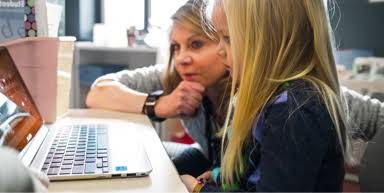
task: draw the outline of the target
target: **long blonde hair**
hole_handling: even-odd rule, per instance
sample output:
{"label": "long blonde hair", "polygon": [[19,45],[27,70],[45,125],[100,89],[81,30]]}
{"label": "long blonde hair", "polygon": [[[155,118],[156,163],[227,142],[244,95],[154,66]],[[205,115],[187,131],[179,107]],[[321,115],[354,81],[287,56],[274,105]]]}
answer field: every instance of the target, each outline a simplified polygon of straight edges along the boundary
{"label": "long blonde hair", "polygon": [[227,145],[222,147],[222,182],[230,184],[234,183],[240,178],[241,172],[245,170],[243,160],[243,149],[246,144],[246,139],[251,132],[253,122],[282,83],[290,80],[301,79],[309,81],[320,93],[336,129],[344,153],[346,141],[345,134],[345,114],[341,100],[339,84],[332,49],[330,30],[327,14],[322,0],[221,0],[227,18],[231,43],[232,54],[234,59],[232,92],[230,96],[234,96],[236,83],[238,87],[236,104],[234,109],[230,107],[229,114],[233,111],[233,117],[230,127],[225,127],[224,134],[230,136]]}

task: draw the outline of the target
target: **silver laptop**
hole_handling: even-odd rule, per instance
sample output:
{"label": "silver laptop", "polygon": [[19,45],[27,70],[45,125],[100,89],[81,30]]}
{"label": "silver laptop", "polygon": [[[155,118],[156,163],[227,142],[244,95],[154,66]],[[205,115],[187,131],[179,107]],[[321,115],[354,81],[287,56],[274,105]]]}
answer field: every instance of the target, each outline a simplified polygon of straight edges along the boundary
{"label": "silver laptop", "polygon": [[[0,141],[4,145],[10,146],[20,151],[19,156],[25,164],[31,167],[36,168],[47,174],[50,180],[65,180],[122,177],[132,177],[147,176],[153,170],[144,147],[140,140],[140,136],[135,136],[129,128],[141,129],[139,124],[127,122],[89,118],[85,117],[73,117],[65,118],[52,125],[46,126],[42,118],[9,53],[6,48],[0,47],[0,91],[4,96],[0,98],[6,108],[0,108],[0,120],[2,121],[0,129],[1,132]],[[12,103],[16,104],[17,108]]]}

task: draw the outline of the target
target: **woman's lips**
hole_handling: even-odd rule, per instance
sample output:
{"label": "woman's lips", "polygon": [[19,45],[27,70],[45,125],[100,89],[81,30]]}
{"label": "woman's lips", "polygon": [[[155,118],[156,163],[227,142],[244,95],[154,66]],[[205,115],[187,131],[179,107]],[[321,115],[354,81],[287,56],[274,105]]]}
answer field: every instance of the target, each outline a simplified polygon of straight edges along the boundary
{"label": "woman's lips", "polygon": [[196,74],[189,73],[187,74],[183,74],[184,79],[188,81],[194,81],[196,76],[198,75]]}
{"label": "woman's lips", "polygon": [[231,71],[232,69],[233,68],[229,65],[225,64],[224,67],[225,65],[225,69]]}

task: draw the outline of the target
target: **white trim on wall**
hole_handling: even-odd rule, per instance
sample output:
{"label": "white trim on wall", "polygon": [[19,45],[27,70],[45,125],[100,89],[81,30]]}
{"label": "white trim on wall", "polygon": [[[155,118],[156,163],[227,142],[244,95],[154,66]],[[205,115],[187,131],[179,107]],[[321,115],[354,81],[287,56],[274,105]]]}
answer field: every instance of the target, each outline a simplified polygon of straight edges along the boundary
{"label": "white trim on wall", "polygon": [[384,0],[369,0],[370,3],[384,3]]}

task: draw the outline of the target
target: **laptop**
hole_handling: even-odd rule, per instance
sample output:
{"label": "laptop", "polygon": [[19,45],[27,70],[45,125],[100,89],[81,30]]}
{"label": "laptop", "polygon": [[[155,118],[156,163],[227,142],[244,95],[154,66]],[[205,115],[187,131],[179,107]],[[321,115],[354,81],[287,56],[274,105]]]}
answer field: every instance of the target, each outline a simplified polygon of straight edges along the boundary
{"label": "laptop", "polygon": [[1,144],[12,147],[19,151],[19,158],[28,166],[37,169],[48,175],[51,181],[61,180],[65,180],[124,177],[133,177],[148,176],[152,169],[152,167],[144,147],[140,140],[141,137],[133,131],[143,129],[143,125],[116,119],[98,118],[77,115],[69,116],[65,116],[52,125],[45,125],[42,117],[38,110],[9,53],[6,48],[0,47],[0,91],[3,95],[0,95],[0,116],[1,120],[0,129],[0,140]]}

